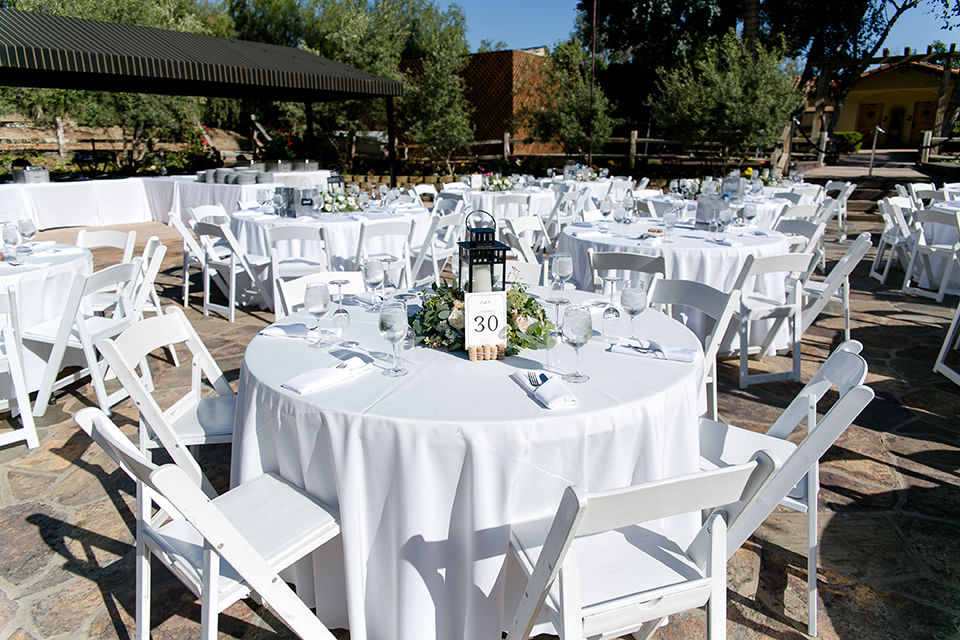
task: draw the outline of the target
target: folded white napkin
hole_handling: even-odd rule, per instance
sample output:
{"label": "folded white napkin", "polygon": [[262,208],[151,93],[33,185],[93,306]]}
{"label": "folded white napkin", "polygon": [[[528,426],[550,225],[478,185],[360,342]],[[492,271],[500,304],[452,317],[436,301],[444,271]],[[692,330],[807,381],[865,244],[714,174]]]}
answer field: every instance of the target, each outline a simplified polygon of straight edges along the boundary
{"label": "folded white napkin", "polygon": [[358,376],[373,368],[373,364],[355,356],[335,366],[324,368],[312,369],[292,378],[280,386],[299,395],[309,394]]}
{"label": "folded white napkin", "polygon": [[355,214],[349,216],[354,220],[363,222],[368,220],[367,216],[363,215]]}
{"label": "folded white napkin", "polygon": [[57,243],[54,241],[36,241],[31,243],[31,246],[34,251],[40,251],[48,249],[54,246]]}
{"label": "folded white napkin", "polygon": [[534,386],[529,379],[530,370],[519,370],[512,373],[510,377],[541,405],[548,409],[559,409],[571,407],[578,405],[579,401],[563,383],[561,376],[552,373],[542,372],[532,372],[543,382],[538,386]]}
{"label": "folded white napkin", "polygon": [[572,229],[569,233],[572,237],[576,238],[585,237],[593,235],[600,235],[603,233],[601,230],[592,227],[586,228]]}
{"label": "folded white napkin", "polygon": [[750,230],[746,232],[739,235],[742,237],[754,236],[755,237],[770,237],[766,231],[760,230]]}
{"label": "folded white napkin", "polygon": [[654,247],[660,245],[662,242],[662,238],[658,237],[650,237],[640,240],[639,243],[641,246],[650,247]]}
{"label": "folded white napkin", "polygon": [[586,221],[576,221],[578,222],[571,223],[570,226],[580,228],[593,228],[593,223]]}
{"label": "folded white napkin", "polygon": [[734,240],[727,238],[715,236],[714,237],[705,238],[710,242],[724,246],[733,247],[738,246],[742,246],[742,242]]}
{"label": "folded white napkin", "polygon": [[625,338],[621,338],[619,342],[611,347],[611,352],[658,359],[692,363],[695,357],[695,352],[689,349],[668,345],[664,345],[653,341]]}
{"label": "folded white napkin", "polygon": [[353,295],[354,299],[364,304],[372,306],[376,304],[379,299],[379,293],[376,291],[366,291]]}
{"label": "folded white napkin", "polygon": [[[273,325],[264,328],[259,335],[274,337],[283,337],[305,339],[315,339],[317,336],[316,328],[310,328],[302,323],[293,323],[295,324]],[[335,332],[329,329],[322,329],[322,336],[324,340],[331,340],[336,336]]]}

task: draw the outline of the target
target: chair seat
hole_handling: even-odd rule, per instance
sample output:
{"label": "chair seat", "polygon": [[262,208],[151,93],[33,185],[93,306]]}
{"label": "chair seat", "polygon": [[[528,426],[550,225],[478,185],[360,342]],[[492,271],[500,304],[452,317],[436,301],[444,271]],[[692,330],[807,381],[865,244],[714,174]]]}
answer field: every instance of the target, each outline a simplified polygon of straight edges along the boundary
{"label": "chair seat", "polygon": [[325,270],[325,267],[318,262],[309,260],[304,258],[289,258],[278,261],[278,277],[289,278],[301,277]]}
{"label": "chair seat", "polygon": [[[232,442],[234,418],[236,409],[236,396],[213,396],[204,398],[172,423],[173,428],[186,446],[204,444],[220,444]],[[161,446],[159,441],[154,438],[153,443],[157,448]]]}
{"label": "chair seat", "polygon": [[[116,328],[117,332],[129,326],[129,321],[125,319],[116,319],[99,316],[84,316],[85,323],[94,341],[102,337],[108,337],[114,333],[111,329]],[[22,331],[22,339],[51,343],[55,341],[60,322],[60,318],[48,321]],[[68,338],[67,347],[82,348],[79,331],[75,323]]]}
{"label": "chair seat", "polygon": [[[827,287],[827,283],[820,281],[809,281],[803,285],[803,293],[805,296],[818,297],[822,297]],[[834,291],[831,297],[835,300],[843,302],[840,293],[840,289]]]}
{"label": "chair seat", "polygon": [[[272,474],[263,474],[217,497],[212,501],[234,526],[273,569],[279,570],[288,566],[311,550],[319,546],[318,541],[332,538],[338,530],[337,514],[301,489]],[[182,518],[177,518],[160,527],[151,540],[174,559],[178,567],[199,584],[203,565],[203,537]],[[225,594],[240,588],[246,589],[238,573],[228,563],[222,562],[220,570],[219,592]]]}
{"label": "chair seat", "polygon": [[[594,636],[596,628],[636,627],[638,608],[642,613],[641,618],[646,621],[704,605],[709,598],[710,582],[676,543],[666,537],[656,521],[620,529],[576,538],[570,548],[576,553],[580,574],[581,603],[584,615],[584,638]],[[553,518],[514,525],[513,534],[519,552],[535,567]]]}
{"label": "chair seat", "polygon": [[[784,302],[769,298],[756,294],[748,294],[741,299],[741,306],[746,310],[746,314],[750,316],[753,320],[766,318],[788,316],[792,314],[791,308],[784,305]],[[744,315],[740,309],[734,312],[734,318],[740,318]]]}

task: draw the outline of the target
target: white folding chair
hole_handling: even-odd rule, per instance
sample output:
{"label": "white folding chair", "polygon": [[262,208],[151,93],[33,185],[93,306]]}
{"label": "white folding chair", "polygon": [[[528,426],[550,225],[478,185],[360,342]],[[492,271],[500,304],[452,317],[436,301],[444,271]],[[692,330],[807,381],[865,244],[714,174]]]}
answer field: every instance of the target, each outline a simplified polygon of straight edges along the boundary
{"label": "white folding chair", "polygon": [[602,278],[598,275],[597,271],[629,271],[641,274],[647,274],[664,276],[666,272],[665,260],[663,256],[650,256],[627,252],[599,252],[589,247],[587,253],[593,287],[594,292],[602,292],[603,285]]}
{"label": "white folding chair", "polygon": [[[761,451],[756,459],[745,464],[686,475],[613,490],[587,493],[575,485],[566,488],[554,518],[512,524],[509,548],[529,579],[507,634],[507,640],[527,640],[542,610],[546,610],[561,640],[604,639],[630,635],[640,640],[653,635],[663,617],[707,605],[707,638],[726,638],[726,524],[721,506],[739,502],[749,502],[776,468],[776,461]],[[694,540],[684,548],[669,538],[655,520],[687,513],[710,511]]]}
{"label": "white folding chair", "polygon": [[847,234],[847,203],[849,198],[857,188],[857,184],[848,182],[836,181],[828,181],[824,188],[824,193],[836,192],[837,210],[836,214],[838,223],[838,237],[840,241],[846,240]]}
{"label": "white folding chair", "polygon": [[872,246],[870,233],[861,233],[823,281],[806,280],[802,286],[805,300],[802,312],[801,336],[816,320],[821,312],[831,300],[838,302],[844,306],[844,340],[850,340],[850,324],[849,279],[851,274]]}
{"label": "white folding chair", "polygon": [[913,191],[913,196],[915,201],[919,206],[916,208],[923,209],[934,206],[939,202],[943,202],[947,200],[946,194],[942,191],[934,189],[927,189],[915,188]]}
{"label": "white folding chair", "polygon": [[25,382],[15,291],[13,287],[8,287],[5,292],[0,293],[0,314],[6,314],[7,320],[0,331],[0,344],[3,350],[0,356],[0,372],[6,372],[9,376],[14,397],[0,399],[0,410],[9,411],[14,418],[19,414],[21,429],[0,435],[0,446],[4,446],[17,442],[24,441],[28,449],[38,447],[39,443],[29,398],[29,390]]}
{"label": "white folding chair", "polygon": [[796,204],[787,207],[781,215],[780,219],[794,218],[801,219],[808,219],[814,217],[820,209],[819,205],[809,204],[806,205]]}
{"label": "white folding chair", "polygon": [[545,265],[537,262],[527,262],[520,260],[512,260],[507,262],[506,269],[506,281],[508,284],[519,283],[529,286],[541,286],[545,284],[545,280],[546,272]]}
{"label": "white folding chair", "polygon": [[[98,360],[94,345],[99,339],[115,336],[127,328],[136,320],[132,307],[132,294],[141,270],[141,259],[137,256],[130,263],[111,266],[88,276],[76,274],[61,316],[23,330],[21,339],[52,345],[34,405],[34,417],[44,416],[52,392],[90,375],[100,407],[109,415],[111,407],[127,396],[124,389],[108,394],[104,385],[106,363]],[[96,315],[84,307],[83,300],[106,287],[115,287],[119,289],[117,305],[109,317]],[[86,366],[79,371],[57,379],[67,348],[81,349],[84,356]]]}
{"label": "white folding chair", "polygon": [[[185,308],[189,303],[189,266],[195,262],[203,271],[207,253],[201,246],[199,241],[175,214],[171,212],[169,220],[180,235],[183,241],[182,284],[182,303]],[[228,296],[228,288],[218,274],[214,274],[215,282],[224,294]]]}
{"label": "white folding chair", "polygon": [[788,236],[791,252],[808,253],[818,250],[818,244],[823,236],[826,226],[824,222],[816,223],[809,220],[799,219],[780,219],[776,225],[775,230]]}
{"label": "white folding chair", "polygon": [[[902,268],[906,271],[910,261],[910,251],[913,233],[908,224],[900,206],[891,202],[891,198],[884,198],[877,202],[879,209],[884,221],[884,229],[881,235],[869,275],[885,284],[895,257],[899,259]],[[884,262],[883,273],[879,271],[880,262]],[[885,262],[882,256],[889,250]]]}
{"label": "white folding chair", "polygon": [[503,220],[500,229],[508,228],[519,238],[523,239],[536,253],[541,254],[545,251],[551,254],[553,253],[553,247],[542,218],[536,215],[529,215],[521,217]]}
{"label": "white folding chair", "polygon": [[270,607],[271,611],[302,639],[334,640],[334,637],[277,573],[339,535],[339,514],[298,487],[273,474],[262,474],[217,497],[204,493],[193,478],[175,463],[158,467],[148,460],[103,413],[91,407],[75,414],[74,419],[137,484],[136,571],[136,640],[149,640],[151,624],[151,558],[155,557],[201,600],[201,637],[205,640],[218,638],[218,613],[239,600],[255,595]]}
{"label": "white folding chair", "polygon": [[[362,222],[361,227],[355,261],[355,269],[360,270],[364,261],[371,259],[391,259],[402,269],[397,282],[398,286],[409,281],[411,269],[410,249],[415,229],[415,221]],[[388,250],[384,248],[385,241],[400,245],[400,251]]]}
{"label": "white folding chair", "polygon": [[[813,269],[817,258],[816,253],[793,253],[784,255],[763,257],[748,256],[732,289],[741,291],[740,308],[734,315],[734,320],[739,323],[740,357],[739,385],[742,390],[753,384],[789,379],[800,382],[802,322],[801,314],[803,284],[798,280],[788,290],[785,301],[773,300],[755,292],[745,293],[744,286],[748,280],[771,273],[798,274],[806,273]],[[792,370],[762,374],[749,374],[748,358],[752,355],[761,360],[769,354],[777,334],[784,321],[790,322],[790,347],[793,353],[793,365]],[[775,320],[759,347],[750,347],[749,334],[751,323],[760,320]]]}
{"label": "white folding chair", "polygon": [[634,181],[631,179],[612,179],[610,182],[610,187],[605,197],[605,199],[613,203],[618,203],[622,201],[626,193],[631,193],[634,189]]}
{"label": "white folding chair", "polygon": [[433,184],[417,184],[412,188],[420,204],[425,206],[422,199],[422,196],[429,195],[434,205],[437,201],[437,190]]}
{"label": "white folding chair", "polygon": [[533,249],[524,238],[517,236],[509,227],[501,228],[501,237],[503,241],[513,252],[517,262],[523,262],[531,264],[540,264]]}
{"label": "white folding chair", "polygon": [[[902,293],[911,293],[936,299],[938,303],[943,301],[956,262],[960,262],[960,213],[951,213],[934,209],[915,209],[913,216],[913,223],[917,229],[910,252],[910,260],[901,290]],[[938,224],[956,230],[957,235],[952,235],[953,243],[937,243],[933,239]],[[912,285],[913,279],[919,277],[920,273],[925,273],[930,285],[935,287],[940,284],[936,291],[929,291]],[[931,257],[946,260],[939,283],[936,282]]]}
{"label": "white folding chair", "polygon": [[650,182],[650,179],[647,177],[643,177],[636,185],[634,191],[638,191],[646,189]]}
{"label": "white folding chair", "polygon": [[544,226],[547,230],[551,248],[556,246],[559,236],[564,226],[576,222],[579,214],[583,209],[587,196],[587,189],[577,192],[572,190],[562,193],[558,198]]}
{"label": "white folding chair", "polygon": [[136,241],[136,231],[132,230],[126,233],[114,230],[106,230],[92,231],[82,228],[78,230],[75,245],[89,249],[100,248],[115,248],[123,251],[120,263],[129,263],[132,259]]}
{"label": "white folding chair", "polygon": [[527,194],[499,193],[494,196],[493,201],[493,211],[490,212],[496,220],[505,219],[504,208],[510,205],[518,205],[520,212],[520,216],[513,217],[527,217],[530,211],[530,202],[531,196]]}
{"label": "white folding chair", "polygon": [[[302,309],[306,287],[313,283],[329,283],[334,280],[347,280],[348,284],[341,286],[343,296],[356,295],[365,292],[365,287],[361,271],[333,271],[329,272],[321,272],[286,281],[280,281],[279,286],[279,296],[277,304],[278,313],[282,312],[282,318]],[[338,290],[331,286],[330,291],[333,296],[338,295]]]}
{"label": "white folding chair", "polygon": [[203,222],[218,225],[229,222],[229,217],[224,207],[220,204],[214,204],[210,205],[203,205],[195,207],[187,208],[188,220],[189,225],[192,227],[198,222]]}
{"label": "white folding chair", "polygon": [[[227,223],[216,225],[204,222],[199,222],[193,227],[205,252],[203,268],[204,289],[203,304],[204,315],[208,317],[210,310],[226,314],[232,324],[235,319],[235,310],[237,295],[237,276],[245,273],[250,281],[250,293],[257,293],[268,307],[272,307],[272,293],[267,281],[269,276],[270,258],[265,256],[249,255],[243,252]],[[210,302],[211,282],[214,273],[218,274],[227,285],[227,306]],[[230,250],[227,256],[219,257],[214,247],[215,243],[221,239]]]}
{"label": "white folding chair", "polygon": [[800,195],[802,197],[807,196],[813,201],[817,200],[824,189],[819,185],[807,185],[805,186],[797,186],[792,189],[793,193]]}
{"label": "white folding chair", "polygon": [[955,351],[960,348],[960,331],[957,330],[960,325],[960,303],[958,306],[943,342],[942,346],[934,366],[934,372],[939,373],[943,375],[956,384],[960,386],[960,374],[947,364],[947,360],[950,355],[951,350]]}
{"label": "white folding chair", "polygon": [[647,298],[648,306],[655,306],[668,315],[675,315],[674,306],[688,307],[698,310],[713,320],[713,326],[703,340],[704,358],[706,365],[705,375],[707,388],[708,414],[713,420],[717,420],[717,385],[716,356],[734,312],[739,306],[741,292],[737,290],[725,293],[705,284],[693,281],[656,278],[651,285]]}
{"label": "white folding chair", "polygon": [[774,193],[774,197],[777,198],[789,200],[793,205],[798,205],[803,197],[799,194],[795,193],[791,191],[786,191],[782,192]]}
{"label": "white folding chair", "polygon": [[[138,408],[140,416],[140,450],[147,456],[151,450],[165,448],[176,464],[185,470],[208,492],[212,490],[196,461],[186,448],[209,444],[227,444],[232,442],[234,417],[236,410],[236,396],[220,369],[180,308],[170,307],[164,315],[142,320],[115,337],[98,340],[96,346]],[[191,389],[163,411],[153,396],[154,385],[146,356],[163,346],[185,344],[191,355]],[[202,376],[210,383],[217,395],[203,397]]]}
{"label": "white folding chair", "polygon": [[[817,515],[819,486],[818,463],[822,456],[870,401],[874,391],[862,385],[868,373],[867,362],[859,355],[862,345],[854,340],[840,345],[777,419],[765,434],[701,418],[700,423],[700,442],[701,468],[710,469],[743,463],[759,448],[771,451],[784,464],[771,483],[772,491],[767,495],[765,507],[758,503],[758,512],[747,519],[736,537],[732,537],[728,552],[728,558],[769,514],[777,504],[808,514],[808,633],[817,636],[817,602],[816,589],[818,534]],[[840,398],[823,420],[817,423],[817,404],[830,388],[837,388]],[[786,439],[806,417],[808,434],[799,446]]]}
{"label": "white folding chair", "polygon": [[[278,290],[278,282],[322,271],[331,271],[332,267],[330,255],[328,250],[323,227],[299,225],[284,225],[264,228],[263,233],[270,256],[270,264],[269,277],[274,305],[274,312],[277,313],[276,299]],[[279,249],[275,245],[279,242],[287,243],[287,249],[285,253],[291,257],[281,258]]]}
{"label": "white folding chair", "polygon": [[[411,248],[411,258],[413,262],[409,279],[409,287],[419,287],[434,281],[438,286],[441,282],[441,274],[448,260],[458,256],[459,247],[457,243],[464,217],[462,213],[452,213],[442,216],[436,215],[432,216],[430,225],[421,247]],[[421,271],[425,261],[430,263],[431,271],[421,276]]]}

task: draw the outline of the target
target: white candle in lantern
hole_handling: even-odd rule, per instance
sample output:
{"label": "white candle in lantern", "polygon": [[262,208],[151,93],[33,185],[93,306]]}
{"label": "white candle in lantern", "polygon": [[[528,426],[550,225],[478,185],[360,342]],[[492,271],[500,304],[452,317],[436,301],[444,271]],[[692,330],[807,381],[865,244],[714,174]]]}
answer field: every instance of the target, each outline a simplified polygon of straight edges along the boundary
{"label": "white candle in lantern", "polygon": [[483,264],[481,265],[473,265],[471,277],[472,285],[472,293],[492,292],[492,288],[491,265]]}

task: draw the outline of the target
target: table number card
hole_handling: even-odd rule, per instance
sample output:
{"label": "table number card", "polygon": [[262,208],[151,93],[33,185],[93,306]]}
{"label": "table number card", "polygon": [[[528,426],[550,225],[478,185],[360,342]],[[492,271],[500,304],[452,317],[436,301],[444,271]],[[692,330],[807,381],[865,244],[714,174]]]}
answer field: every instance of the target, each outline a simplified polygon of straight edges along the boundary
{"label": "table number card", "polygon": [[506,343],[507,335],[507,300],[505,291],[490,292],[465,294],[465,346],[468,350],[471,346],[481,347],[487,344],[494,345]]}

